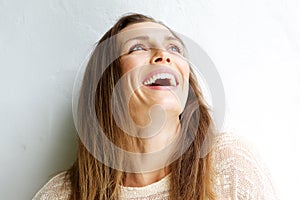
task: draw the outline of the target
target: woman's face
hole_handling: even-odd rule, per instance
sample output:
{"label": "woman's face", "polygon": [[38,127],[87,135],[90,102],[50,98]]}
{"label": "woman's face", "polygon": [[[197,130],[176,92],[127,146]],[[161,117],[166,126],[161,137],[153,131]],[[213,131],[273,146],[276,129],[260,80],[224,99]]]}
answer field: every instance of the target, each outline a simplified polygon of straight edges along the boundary
{"label": "woman's face", "polygon": [[[190,70],[189,65],[183,55],[184,46],[167,28],[160,24],[151,22],[144,22],[127,26],[122,30],[118,36],[118,43],[121,48],[120,66],[122,75],[122,88],[127,96],[129,112],[135,123],[141,126],[148,125],[154,115],[149,116],[150,110],[157,105],[163,110],[166,117],[178,117],[183,110],[187,99],[189,74]],[[158,111],[157,116],[161,115]]]}

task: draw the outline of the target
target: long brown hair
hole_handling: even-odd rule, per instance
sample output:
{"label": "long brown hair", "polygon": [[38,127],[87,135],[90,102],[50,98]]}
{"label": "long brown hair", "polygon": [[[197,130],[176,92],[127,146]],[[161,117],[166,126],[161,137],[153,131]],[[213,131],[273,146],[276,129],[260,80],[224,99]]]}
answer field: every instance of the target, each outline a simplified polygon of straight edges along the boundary
{"label": "long brown hair", "polygon": [[[71,183],[71,194],[70,199],[74,200],[119,199],[120,189],[125,172],[107,166],[94,157],[93,152],[97,151],[101,152],[109,150],[111,147],[104,142],[102,136],[96,133],[95,127],[100,126],[108,139],[112,141],[118,146],[126,149],[126,145],[131,142],[129,138],[119,136],[123,134],[115,122],[112,114],[111,105],[111,98],[114,87],[121,76],[119,64],[119,59],[114,59],[118,53],[115,50],[116,44],[114,40],[109,41],[109,44],[103,45],[104,40],[112,37],[128,26],[135,23],[148,22],[161,23],[149,17],[139,14],[132,14],[121,17],[117,22],[110,30],[108,30],[98,43],[91,56],[87,65],[82,83],[78,104],[77,121],[77,127],[80,137],[78,137],[78,154],[77,159],[71,168],[67,171],[66,180]],[[190,146],[175,161],[170,164],[171,177],[170,194],[170,199],[195,199],[199,200],[208,199],[214,199],[213,182],[213,177],[214,173],[211,166],[211,156],[209,152],[206,156],[201,156],[201,145],[211,132],[213,123],[209,113],[209,108],[205,103],[204,99],[192,70],[190,71],[189,83],[196,97],[198,114],[196,119],[192,113],[187,122],[187,129],[183,135],[183,139],[194,138]],[[122,161],[122,156],[111,152],[110,156],[103,153],[104,159],[112,159],[117,157]],[[189,92],[187,105],[192,103]],[[96,121],[91,115],[94,111],[96,114]],[[186,117],[184,111],[181,116],[182,120]],[[89,149],[84,145],[88,142]]]}

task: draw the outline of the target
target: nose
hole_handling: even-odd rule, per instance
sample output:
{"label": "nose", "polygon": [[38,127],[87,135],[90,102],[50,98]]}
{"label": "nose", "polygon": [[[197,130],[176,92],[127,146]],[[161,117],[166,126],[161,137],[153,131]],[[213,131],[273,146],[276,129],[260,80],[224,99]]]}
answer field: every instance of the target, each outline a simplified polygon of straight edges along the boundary
{"label": "nose", "polygon": [[155,51],[151,59],[151,64],[162,64],[160,63],[164,64],[162,63],[166,64],[170,64],[171,63],[171,59],[169,53],[164,51],[165,50],[161,50],[159,49]]}

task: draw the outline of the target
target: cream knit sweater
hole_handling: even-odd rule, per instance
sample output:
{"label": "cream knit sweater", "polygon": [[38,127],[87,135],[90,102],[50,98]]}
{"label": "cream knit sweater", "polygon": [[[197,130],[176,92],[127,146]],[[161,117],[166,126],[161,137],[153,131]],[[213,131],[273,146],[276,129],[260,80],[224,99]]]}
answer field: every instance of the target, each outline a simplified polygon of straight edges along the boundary
{"label": "cream knit sweater", "polygon": [[[217,136],[216,143],[212,149],[213,163],[216,173],[216,184],[214,187],[219,199],[228,199],[232,200],[239,199],[243,200],[250,199],[254,200],[263,199],[269,200],[278,199],[268,172],[258,157],[251,145],[235,135],[226,133]],[[151,184],[143,187],[127,187],[121,186],[121,200],[167,200],[169,195],[168,191],[169,187],[170,175],[168,175],[157,182]],[[71,190],[68,187],[61,190],[63,183],[64,172],[53,177],[34,197],[33,200],[67,200]]]}

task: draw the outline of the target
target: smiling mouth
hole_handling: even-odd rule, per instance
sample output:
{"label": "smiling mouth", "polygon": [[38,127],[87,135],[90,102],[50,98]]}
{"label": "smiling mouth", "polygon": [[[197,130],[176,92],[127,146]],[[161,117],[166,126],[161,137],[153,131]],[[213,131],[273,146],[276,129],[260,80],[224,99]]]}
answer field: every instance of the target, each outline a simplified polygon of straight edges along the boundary
{"label": "smiling mouth", "polygon": [[143,83],[146,86],[177,86],[177,84],[176,79],[174,75],[170,73],[158,73],[145,80]]}

